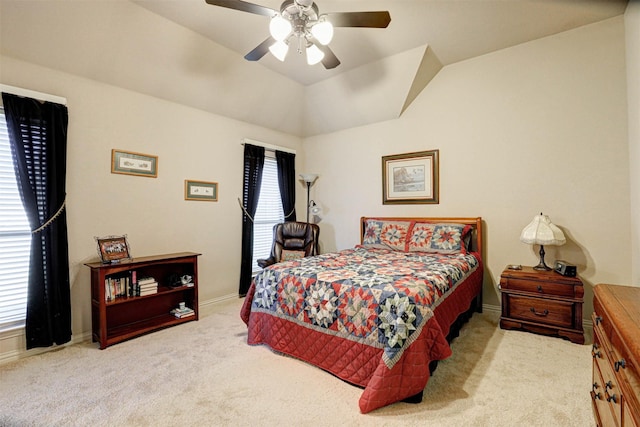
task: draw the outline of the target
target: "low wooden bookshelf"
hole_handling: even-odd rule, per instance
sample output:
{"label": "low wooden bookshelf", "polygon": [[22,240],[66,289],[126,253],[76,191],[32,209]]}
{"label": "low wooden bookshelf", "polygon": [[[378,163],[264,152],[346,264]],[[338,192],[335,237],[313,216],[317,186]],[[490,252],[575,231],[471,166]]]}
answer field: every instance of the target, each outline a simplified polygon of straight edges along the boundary
{"label": "low wooden bookshelf", "polygon": [[[97,262],[84,264],[91,269],[91,289],[92,331],[93,341],[99,343],[100,349],[154,331],[198,319],[198,282],[197,259],[201,254],[189,252],[134,258],[114,264],[108,264]],[[153,277],[157,283],[157,292],[136,297],[135,282],[144,277]],[[194,311],[192,316],[179,318],[170,312],[182,302]],[[182,285],[179,281],[182,276],[190,276],[192,282]]]}

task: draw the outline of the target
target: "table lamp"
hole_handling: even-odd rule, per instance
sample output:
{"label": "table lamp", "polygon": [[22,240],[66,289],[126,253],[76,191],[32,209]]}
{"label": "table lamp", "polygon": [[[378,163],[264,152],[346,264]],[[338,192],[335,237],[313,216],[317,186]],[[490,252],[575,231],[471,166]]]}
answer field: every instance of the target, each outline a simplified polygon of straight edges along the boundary
{"label": "table lamp", "polygon": [[562,231],[550,221],[549,217],[541,213],[534,217],[530,224],[527,225],[523,230],[520,237],[521,242],[529,244],[536,244],[540,245],[540,260],[538,265],[532,268],[536,270],[550,270],[552,269],[545,264],[544,257],[545,253],[544,249],[544,245],[562,245],[566,243],[565,237]]}

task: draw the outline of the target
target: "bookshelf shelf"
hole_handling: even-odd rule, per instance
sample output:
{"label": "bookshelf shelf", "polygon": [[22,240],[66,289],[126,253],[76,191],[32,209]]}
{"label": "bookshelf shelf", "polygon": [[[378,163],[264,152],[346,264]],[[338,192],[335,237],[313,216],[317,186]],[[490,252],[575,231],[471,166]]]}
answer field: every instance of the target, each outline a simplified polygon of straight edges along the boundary
{"label": "bookshelf shelf", "polygon": [[[178,253],[130,259],[117,264],[105,264],[98,262],[84,264],[91,269],[91,289],[92,331],[93,341],[99,343],[100,349],[144,334],[190,321],[198,320],[198,287],[197,258],[201,254],[190,252]],[[153,277],[158,283],[156,293],[142,296],[135,296],[134,287],[136,280],[142,277]],[[178,307],[181,302],[194,310],[194,315],[179,319],[169,312]],[[175,278],[187,275],[192,278],[192,286],[175,286]],[[121,284],[119,290],[127,296],[121,296],[112,289],[114,280]]]}

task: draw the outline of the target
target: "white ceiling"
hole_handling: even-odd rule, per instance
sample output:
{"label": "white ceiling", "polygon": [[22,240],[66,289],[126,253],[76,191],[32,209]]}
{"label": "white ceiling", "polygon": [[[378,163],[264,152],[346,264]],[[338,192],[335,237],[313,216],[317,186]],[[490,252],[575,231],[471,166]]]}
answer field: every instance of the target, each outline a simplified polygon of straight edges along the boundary
{"label": "white ceiling", "polygon": [[[320,64],[308,67],[303,56],[292,51],[283,63],[268,54],[252,66],[263,66],[305,85],[310,85],[357,67],[420,46],[428,45],[443,65],[449,64],[609,18],[624,13],[628,0],[316,0],[320,13],[354,11],[389,10],[392,21],[387,29],[353,28],[336,28],[330,47],[342,63],[336,68],[328,71]],[[190,29],[243,56],[268,37],[268,17],[210,5],[203,0],[131,0],[135,3],[165,18]],[[279,10],[281,0],[255,0],[257,4]]]}

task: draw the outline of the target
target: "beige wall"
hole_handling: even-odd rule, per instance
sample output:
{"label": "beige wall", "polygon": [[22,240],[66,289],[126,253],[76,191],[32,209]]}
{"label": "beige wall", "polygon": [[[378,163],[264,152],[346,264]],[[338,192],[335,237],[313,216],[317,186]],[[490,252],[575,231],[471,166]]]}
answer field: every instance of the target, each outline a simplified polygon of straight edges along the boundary
{"label": "beige wall", "polygon": [[[537,249],[519,242],[520,232],[540,210],[565,231],[569,243],[559,248],[546,247],[547,260],[563,259],[576,264],[586,287],[584,318],[590,317],[593,284],[600,282],[627,283],[631,280],[630,261],[629,176],[627,138],[624,33],[623,18],[620,17],[444,67],[399,119],[307,139],[303,145],[308,169],[321,174],[314,188],[316,200],[322,203],[326,214],[320,226],[324,251],[350,247],[359,242],[357,223],[360,215],[463,216],[482,216],[485,222],[487,279],[485,283],[485,303],[498,305],[497,281],[508,263],[537,264]],[[381,155],[440,149],[440,205],[381,205]]]}
{"label": "beige wall", "polygon": [[[67,169],[67,209],[72,307],[72,330],[76,341],[91,330],[89,272],[83,263],[98,260],[94,236],[127,234],[133,257],[186,251],[199,252],[199,296],[201,304],[210,304],[217,299],[237,295],[240,264],[241,211],[236,198],[242,197],[243,137],[300,150],[300,142],[298,138],[195,109],[6,57],[0,57],[2,64],[2,83],[66,97],[69,114]],[[110,173],[111,152],[114,148],[159,156],[157,178],[137,177]],[[219,202],[184,201],[184,179],[219,182]],[[0,339],[0,356],[9,357],[24,346],[22,334],[12,334],[12,340]],[[300,154],[295,167],[302,169]]]}
{"label": "beige wall", "polygon": [[631,229],[632,248],[631,253],[632,275],[632,284],[640,287],[640,77],[640,28],[640,1],[630,1],[625,12],[626,58],[627,86],[628,84],[627,97],[629,122],[628,131],[630,167]]}
{"label": "beige wall", "polygon": [[[497,280],[506,263],[536,264],[536,250],[518,241],[520,230],[541,210],[566,232],[569,242],[561,248],[547,248],[547,259],[563,258],[576,264],[587,286],[585,318],[589,317],[592,285],[599,282],[628,283],[631,279],[630,193],[627,130],[624,20],[620,17],[445,67],[399,119],[305,139],[231,119],[202,108],[185,107],[178,99],[179,86],[195,78],[201,85],[189,86],[189,92],[220,87],[220,76],[172,66],[164,78],[146,82],[139,75],[152,75],[148,69],[134,74],[139,58],[108,52],[122,62],[119,68],[103,75],[88,61],[80,61],[77,70],[63,68],[53,51],[25,59],[14,47],[17,39],[9,40],[3,23],[0,83],[67,97],[70,115],[68,165],[68,206],[74,339],[90,332],[89,273],[82,263],[96,259],[94,236],[128,234],[134,256],[189,250],[203,253],[200,262],[200,302],[209,303],[236,293],[239,273],[241,216],[236,198],[242,195],[242,137],[298,149],[297,170],[321,174],[310,195],[324,206],[325,216],[320,225],[322,251],[341,249],[358,244],[358,220],[361,215],[482,216],[485,222],[486,265],[485,302],[498,306]],[[440,149],[440,205],[383,206],[381,202],[381,156],[427,149]],[[110,174],[110,150],[114,148],[159,155],[159,178],[153,179]],[[183,183],[186,178],[220,182],[220,202],[184,202]],[[203,48],[227,55],[216,47],[184,33],[186,29],[143,15],[145,36],[155,26]],[[0,337],[0,357],[21,351],[20,336],[10,342]],[[149,83],[157,88],[171,81],[178,83],[164,99],[150,96]],[[115,16],[127,16],[129,2],[112,2]],[[225,92],[216,102],[223,103],[233,95],[226,73],[222,80]],[[25,6],[29,18],[52,26],[35,8]],[[298,187],[298,214],[304,215],[305,191]],[[22,13],[22,2],[12,2],[11,13]],[[257,79],[281,80],[274,75],[258,73]],[[264,98],[245,97],[251,107]],[[299,87],[287,87],[296,97],[301,95]],[[101,27],[99,40],[108,39],[106,29]],[[180,55],[179,47],[160,53]],[[636,170],[638,162],[631,159],[631,170]],[[13,26],[15,31],[23,31],[26,25]],[[631,17],[637,32],[637,13]],[[138,28],[128,21],[128,32]],[[259,115],[264,106],[250,111]],[[87,21],[83,31],[92,29]],[[202,58],[208,64],[216,59]]]}

